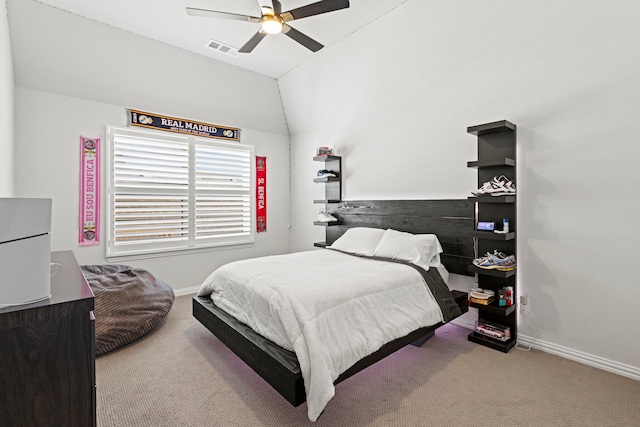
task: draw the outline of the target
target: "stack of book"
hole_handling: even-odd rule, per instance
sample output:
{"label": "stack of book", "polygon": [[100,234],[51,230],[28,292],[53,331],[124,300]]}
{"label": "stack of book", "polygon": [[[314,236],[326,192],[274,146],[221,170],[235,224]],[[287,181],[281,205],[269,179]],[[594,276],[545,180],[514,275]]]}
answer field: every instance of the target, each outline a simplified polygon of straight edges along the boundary
{"label": "stack of book", "polygon": [[491,304],[494,300],[495,292],[491,290],[485,290],[478,288],[474,288],[470,290],[469,295],[470,302],[478,304],[487,305]]}
{"label": "stack of book", "polygon": [[472,296],[471,295],[470,299],[472,303],[487,305],[491,304],[494,300],[494,298],[493,297],[485,298],[476,298]]}

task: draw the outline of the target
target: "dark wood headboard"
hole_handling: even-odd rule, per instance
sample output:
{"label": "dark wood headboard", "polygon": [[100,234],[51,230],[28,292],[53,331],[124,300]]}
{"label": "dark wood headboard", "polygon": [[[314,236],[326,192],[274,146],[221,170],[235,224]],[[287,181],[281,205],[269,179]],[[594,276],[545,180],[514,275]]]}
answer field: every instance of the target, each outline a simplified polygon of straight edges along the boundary
{"label": "dark wood headboard", "polygon": [[396,230],[418,234],[436,234],[444,250],[440,259],[449,272],[469,276],[474,275],[466,270],[474,257],[473,237],[475,212],[473,203],[465,199],[454,200],[381,200],[359,201],[343,201],[335,205],[330,206],[331,213],[339,219],[339,225],[326,226],[326,244],[330,245],[348,229],[354,227],[392,228]]}

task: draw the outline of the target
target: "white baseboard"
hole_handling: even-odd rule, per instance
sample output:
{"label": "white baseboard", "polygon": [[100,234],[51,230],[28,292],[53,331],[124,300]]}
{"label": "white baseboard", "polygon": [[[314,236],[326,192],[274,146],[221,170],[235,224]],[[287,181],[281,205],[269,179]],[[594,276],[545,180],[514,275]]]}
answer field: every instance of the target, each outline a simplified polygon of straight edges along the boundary
{"label": "white baseboard", "polygon": [[200,287],[201,286],[194,286],[196,287],[183,288],[176,290],[174,290],[174,294],[176,297],[193,294],[197,293]]}
{"label": "white baseboard", "polygon": [[626,377],[636,380],[640,380],[640,368],[628,365],[596,356],[573,349],[537,339],[524,335],[519,335],[518,340],[518,344],[533,348],[544,352],[552,354],[571,360],[593,367],[617,374]]}
{"label": "white baseboard", "polygon": [[[582,364],[610,372],[629,378],[636,380],[640,380],[640,368],[614,361],[548,342],[544,341],[525,335],[518,334],[518,347],[523,346],[531,348],[571,360],[575,361]],[[475,326],[474,322],[475,318],[471,316],[464,315],[449,322],[467,329],[474,330]]]}

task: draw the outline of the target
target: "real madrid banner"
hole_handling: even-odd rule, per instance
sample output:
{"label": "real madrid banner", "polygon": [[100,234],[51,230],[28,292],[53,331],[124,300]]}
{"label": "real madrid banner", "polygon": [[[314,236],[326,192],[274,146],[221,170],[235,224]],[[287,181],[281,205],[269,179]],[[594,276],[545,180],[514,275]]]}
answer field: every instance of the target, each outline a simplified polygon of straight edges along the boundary
{"label": "real madrid banner", "polygon": [[143,127],[167,131],[228,140],[235,141],[239,141],[240,135],[240,130],[236,128],[231,128],[184,119],[161,115],[130,109],[127,110],[128,118],[128,125]]}

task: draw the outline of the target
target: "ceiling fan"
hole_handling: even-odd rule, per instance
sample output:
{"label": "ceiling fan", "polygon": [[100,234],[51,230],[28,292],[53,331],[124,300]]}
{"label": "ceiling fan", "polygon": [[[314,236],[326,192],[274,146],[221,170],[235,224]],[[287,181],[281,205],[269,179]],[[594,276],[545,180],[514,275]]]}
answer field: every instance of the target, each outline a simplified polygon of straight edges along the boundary
{"label": "ceiling fan", "polygon": [[203,9],[186,7],[186,11],[189,15],[254,22],[260,23],[261,27],[255,35],[237,51],[245,54],[251,52],[267,34],[273,34],[282,33],[314,52],[324,48],[322,44],[290,26],[288,22],[299,19],[347,8],[349,8],[349,0],[324,0],[284,12],[281,11],[281,3],[277,0],[272,0],[272,7],[260,5],[262,13],[260,17]]}

